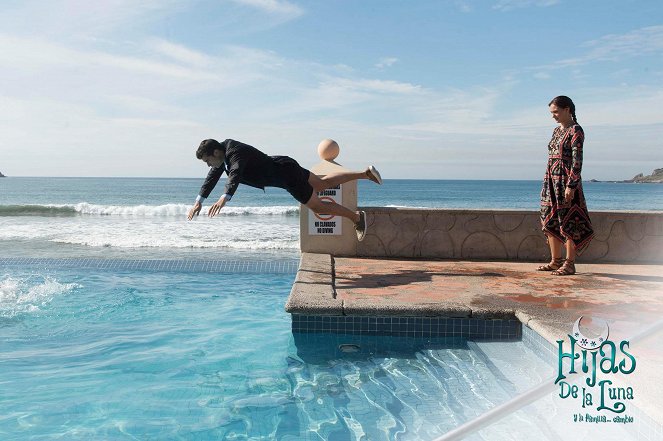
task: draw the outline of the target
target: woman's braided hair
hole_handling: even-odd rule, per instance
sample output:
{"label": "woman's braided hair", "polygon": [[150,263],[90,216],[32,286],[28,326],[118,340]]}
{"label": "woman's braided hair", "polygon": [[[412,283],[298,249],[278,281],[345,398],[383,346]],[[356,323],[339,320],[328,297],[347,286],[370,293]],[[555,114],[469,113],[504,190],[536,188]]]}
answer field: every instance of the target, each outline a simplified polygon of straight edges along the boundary
{"label": "woman's braided hair", "polygon": [[578,123],[577,118],[575,112],[575,105],[571,99],[567,96],[558,96],[553,98],[549,104],[549,106],[554,104],[558,107],[563,108],[570,108],[573,120],[577,125]]}

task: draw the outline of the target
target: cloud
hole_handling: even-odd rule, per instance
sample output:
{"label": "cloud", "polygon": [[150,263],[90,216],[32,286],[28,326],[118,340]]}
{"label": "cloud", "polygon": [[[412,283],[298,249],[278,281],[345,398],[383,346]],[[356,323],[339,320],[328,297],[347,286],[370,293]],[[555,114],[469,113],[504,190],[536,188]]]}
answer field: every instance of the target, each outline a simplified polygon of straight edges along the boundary
{"label": "cloud", "polygon": [[[331,69],[327,66],[292,60],[286,60],[282,71],[278,71],[279,78],[270,78],[263,86],[275,99],[264,99],[261,106],[254,106],[247,118],[269,125],[274,123],[278,125],[278,130],[282,132],[285,125],[295,121],[297,127],[318,127],[325,125],[330,128],[335,126],[338,131],[355,129],[367,123],[367,119],[387,122],[400,117],[412,101],[423,100],[427,93],[421,86],[402,82],[350,77],[342,70],[338,72],[338,76],[330,74]],[[365,128],[372,127],[366,124]]]}
{"label": "cloud", "polygon": [[390,57],[387,58],[381,58],[377,64],[374,66],[378,68],[378,69],[382,69],[387,67],[391,67],[399,61],[398,58]]}
{"label": "cloud", "polygon": [[270,52],[235,46],[226,47],[213,57],[168,41],[151,39],[142,45],[128,45],[122,55],[94,48],[78,48],[41,39],[13,37],[0,34],[0,81],[14,85],[12,93],[24,91],[38,91],[46,96],[59,96],[71,100],[85,97],[88,101],[111,95],[132,95],[149,99],[163,95],[166,89],[171,96],[180,96],[208,90],[222,91],[265,79],[281,66],[282,60]]}
{"label": "cloud", "polygon": [[[147,114],[135,117],[114,117],[101,114],[95,107],[82,103],[39,97],[26,97],[18,98],[0,96],[5,106],[0,107],[0,119],[6,122],[0,142],[0,156],[3,160],[3,168],[11,170],[13,175],[46,176],[184,176],[189,164],[182,159],[192,157],[193,147],[200,139],[201,133],[210,132],[210,128],[198,121],[188,119],[185,112],[180,111],[170,117]],[[49,156],[49,161],[32,161],[19,152],[41,151]],[[173,166],[163,167],[169,161]]]}
{"label": "cloud", "polygon": [[294,19],[304,14],[304,10],[300,7],[287,1],[271,0],[230,0],[236,3],[242,5],[248,6],[266,13],[283,17],[287,17],[289,19]]}
{"label": "cloud", "polygon": [[357,91],[384,94],[414,94],[419,92],[422,90],[421,86],[415,85],[410,83],[387,80],[365,79],[334,78],[327,83],[330,86],[343,89]]}
{"label": "cloud", "polygon": [[[270,52],[236,46],[226,47],[214,55],[205,54],[182,45],[162,40],[149,39],[144,43],[133,43],[122,47],[123,53],[116,54],[96,48],[80,48],[42,39],[0,35],[0,84],[6,85],[0,89],[0,120],[5,121],[0,148],[0,157],[13,174],[44,175],[142,175],[165,175],[186,176],[186,170],[153,167],[146,155],[159,155],[164,162],[177,164],[181,148],[200,141],[199,137],[218,135],[218,129],[241,122],[249,106],[260,107],[260,100],[248,98],[243,102],[238,95],[255,93],[263,87],[262,81],[280,76],[271,74],[280,68],[282,60]],[[45,139],[56,154],[48,164],[27,164],[24,155],[18,154],[19,150],[40,148]],[[132,157],[131,166],[126,163]]]}
{"label": "cloud", "polygon": [[[577,110],[578,117],[587,123],[595,126],[618,127],[635,127],[647,125],[658,125],[663,129],[663,112],[660,112],[660,104],[663,100],[663,91],[660,87],[632,86],[621,87],[597,88],[585,90],[581,98],[586,103]],[[617,113],[615,109],[622,109]]]}
{"label": "cloud", "polygon": [[59,38],[71,38],[75,36],[99,36],[121,29],[126,29],[132,27],[141,27],[148,23],[157,21],[166,15],[178,13],[184,6],[179,0],[146,0],[138,2],[131,0],[93,1],[89,2],[76,0],[54,0],[46,2],[39,0],[25,0],[12,5],[4,6],[0,19],[0,28],[5,32],[11,32],[17,35],[29,35],[34,34],[55,36]]}
{"label": "cloud", "polygon": [[471,3],[467,0],[455,0],[454,3],[458,10],[459,10],[464,13],[468,13],[472,12],[474,8],[473,7]]}
{"label": "cloud", "polygon": [[[346,167],[359,167],[376,156],[395,177],[467,177],[467,172],[497,162],[539,161],[531,152],[532,145],[540,145],[542,156],[552,124],[546,103],[525,109],[514,96],[530,92],[517,83],[517,75],[457,89],[418,84],[382,71],[379,80],[354,65],[337,64],[327,65],[252,47],[226,44],[225,39],[203,49],[195,40],[157,38],[146,29],[137,35],[118,31],[114,37],[92,33],[88,40],[39,32],[23,33],[0,26],[0,101],[0,120],[6,123],[0,143],[0,157],[13,174],[111,175],[196,176],[204,171],[192,157],[191,148],[205,137],[233,137],[254,144],[273,154],[290,154],[308,164],[316,162],[315,147],[322,137],[338,138],[342,148],[341,159]],[[625,139],[637,139],[644,158],[655,156],[653,144],[663,136],[659,104],[663,97],[655,87],[568,90],[580,105],[578,115],[594,143],[600,141],[609,158],[625,157],[618,144]],[[659,52],[660,28],[655,26],[620,35],[611,35],[580,45],[582,62]],[[304,13],[298,7],[286,2],[245,2],[229,7],[229,22],[269,26]],[[148,19],[148,8],[134,15],[119,8],[112,13],[111,29],[136,29]],[[19,152],[41,149],[45,139],[54,153],[48,163],[28,164]],[[538,68],[518,71],[528,80],[557,79],[546,70]],[[383,70],[400,62],[395,57],[383,57],[374,67]],[[93,29],[94,18],[81,13],[82,23]],[[509,169],[498,169],[491,177],[508,177]],[[163,14],[170,14],[176,7],[158,9]],[[545,6],[546,2],[526,2],[532,6]],[[650,137],[642,136],[644,124]],[[608,136],[615,129],[621,136]]]}
{"label": "cloud", "polygon": [[0,34],[0,51],[3,55],[0,59],[0,65],[9,70],[21,70],[34,71],[40,69],[74,68],[78,69],[83,68],[90,70],[99,67],[158,76],[185,78],[189,80],[219,80],[218,75],[210,72],[205,72],[175,63],[167,63],[143,57],[135,57],[124,55],[117,55],[103,51],[72,48],[64,45],[36,38],[19,38]]}
{"label": "cloud", "polygon": [[640,28],[623,34],[610,34],[597,39],[583,43],[578,47],[585,48],[585,53],[577,57],[560,60],[552,64],[537,67],[534,69],[560,69],[575,66],[580,66],[595,62],[604,61],[610,61],[614,62],[636,57],[662,53],[663,51],[663,25]]}
{"label": "cloud", "polygon": [[115,108],[119,113],[127,115],[140,114],[138,115],[171,114],[176,114],[179,109],[177,106],[156,98],[133,95],[118,94],[116,95],[106,95],[105,100],[111,108]]}
{"label": "cloud", "polygon": [[[493,10],[505,12],[517,9],[532,7],[549,7],[560,3],[561,0],[498,0],[492,7]],[[454,0],[455,7],[462,13],[470,13],[474,11],[476,6],[475,3],[479,4],[482,2],[475,0]]]}
{"label": "cloud", "polygon": [[602,60],[616,60],[631,57],[663,52],[663,25],[658,25],[637,29],[622,35],[616,34],[607,35],[599,39],[587,42],[581,45],[590,49],[589,53],[583,59],[587,61]]}
{"label": "cloud", "polygon": [[199,67],[209,67],[213,62],[213,58],[200,52],[189,49],[184,46],[161,39],[153,39],[148,42],[147,46],[156,52],[164,55],[178,62]]}
{"label": "cloud", "polygon": [[510,10],[528,7],[547,7],[552,6],[558,4],[561,0],[499,0],[493,7],[493,9],[503,11],[508,11]]}

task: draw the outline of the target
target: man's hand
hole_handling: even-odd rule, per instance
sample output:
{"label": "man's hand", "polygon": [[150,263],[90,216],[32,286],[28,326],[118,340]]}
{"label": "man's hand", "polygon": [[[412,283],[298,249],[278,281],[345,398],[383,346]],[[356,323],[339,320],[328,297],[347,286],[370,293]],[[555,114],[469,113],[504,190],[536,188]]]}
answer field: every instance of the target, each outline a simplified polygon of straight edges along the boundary
{"label": "man's hand", "polygon": [[565,189],[564,198],[566,204],[567,204],[571,203],[575,194],[575,189],[566,187],[568,188]]}
{"label": "man's hand", "polygon": [[196,201],[193,207],[189,210],[188,215],[188,220],[192,220],[194,216],[196,216],[200,213],[202,206],[200,202]]}
{"label": "man's hand", "polygon": [[213,217],[217,214],[218,214],[225,204],[226,200],[225,196],[222,196],[217,202],[212,205],[208,211],[208,215],[209,217]]}

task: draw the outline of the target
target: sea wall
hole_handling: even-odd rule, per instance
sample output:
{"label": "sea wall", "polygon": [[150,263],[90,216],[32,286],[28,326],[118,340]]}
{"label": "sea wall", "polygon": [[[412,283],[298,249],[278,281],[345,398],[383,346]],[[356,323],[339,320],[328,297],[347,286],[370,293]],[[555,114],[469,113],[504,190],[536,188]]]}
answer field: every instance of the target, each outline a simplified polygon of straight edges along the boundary
{"label": "sea wall", "polygon": [[[412,209],[406,208],[366,207],[369,225],[368,234],[364,241],[357,243],[356,255],[370,257],[466,259],[525,261],[544,261],[550,258],[545,238],[540,228],[539,213],[528,211],[493,210]],[[663,212],[610,211],[606,212],[591,212],[590,216],[595,230],[595,237],[578,261],[585,262],[663,263]]]}

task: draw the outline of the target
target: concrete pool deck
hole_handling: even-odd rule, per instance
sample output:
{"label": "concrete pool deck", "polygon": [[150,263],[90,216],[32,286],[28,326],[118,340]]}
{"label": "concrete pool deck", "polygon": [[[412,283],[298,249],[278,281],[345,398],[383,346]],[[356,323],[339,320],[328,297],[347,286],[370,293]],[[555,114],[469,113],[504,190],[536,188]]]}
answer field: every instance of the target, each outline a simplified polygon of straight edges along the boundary
{"label": "concrete pool deck", "polygon": [[[558,340],[567,340],[574,322],[581,316],[588,316],[588,320],[583,319],[583,326],[591,325],[590,316],[602,318],[609,323],[611,341],[627,340],[663,318],[663,265],[579,263],[575,276],[558,277],[534,270],[539,262],[470,261],[454,260],[427,260],[396,258],[374,258],[334,257],[328,254],[303,253],[298,273],[285,309],[292,314],[362,316],[409,316],[497,319],[517,319],[553,344]],[[636,371],[634,388],[641,398],[637,405],[658,422],[663,422],[663,350],[659,338],[633,351],[639,362]]]}

